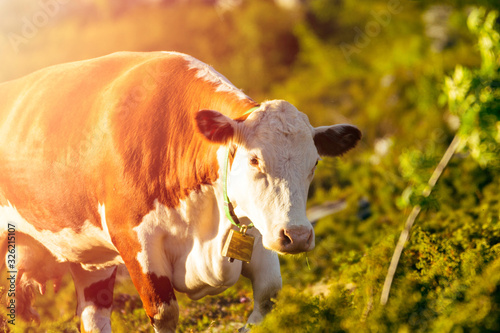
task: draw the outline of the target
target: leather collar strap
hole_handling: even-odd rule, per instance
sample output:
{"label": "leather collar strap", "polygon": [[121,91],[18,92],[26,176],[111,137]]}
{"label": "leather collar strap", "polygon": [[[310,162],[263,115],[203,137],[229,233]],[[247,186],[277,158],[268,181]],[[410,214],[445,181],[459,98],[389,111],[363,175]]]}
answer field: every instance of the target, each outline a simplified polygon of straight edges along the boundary
{"label": "leather collar strap", "polygon": [[[240,222],[234,211],[233,205],[229,199],[227,193],[227,176],[229,165],[230,146],[228,147],[224,162],[223,181],[223,192],[224,206],[225,214],[229,221],[235,226],[239,228],[242,227]],[[260,107],[253,107],[244,113],[243,115],[250,114]],[[253,223],[251,223],[246,227],[249,229],[253,227]]]}

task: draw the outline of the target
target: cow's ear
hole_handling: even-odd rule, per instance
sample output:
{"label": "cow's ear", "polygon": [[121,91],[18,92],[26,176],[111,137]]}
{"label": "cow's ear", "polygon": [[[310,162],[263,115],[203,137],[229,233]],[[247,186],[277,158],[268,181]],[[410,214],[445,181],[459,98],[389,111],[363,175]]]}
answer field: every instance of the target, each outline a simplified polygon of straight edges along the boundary
{"label": "cow's ear", "polygon": [[356,145],[362,136],[361,131],[353,125],[342,124],[340,125],[326,126],[315,128],[314,142],[320,156],[336,156],[341,155],[356,146]]}
{"label": "cow's ear", "polygon": [[224,115],[217,111],[209,110],[201,110],[196,113],[196,123],[198,131],[207,139],[212,142],[222,144],[226,144],[234,137],[237,125],[234,120]]}

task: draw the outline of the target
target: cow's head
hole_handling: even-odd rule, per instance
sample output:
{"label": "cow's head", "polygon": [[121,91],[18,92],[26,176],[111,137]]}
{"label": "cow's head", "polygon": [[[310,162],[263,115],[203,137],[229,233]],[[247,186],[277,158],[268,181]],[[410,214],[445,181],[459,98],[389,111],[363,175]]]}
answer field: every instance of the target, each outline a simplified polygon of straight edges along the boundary
{"label": "cow's head", "polygon": [[320,156],[338,156],[354,147],[361,138],[361,133],[356,127],[349,125],[337,125],[313,128],[310,124],[306,115],[300,112],[292,105],[284,101],[271,101],[264,103],[244,121],[235,121],[216,111],[203,110],[197,113],[196,120],[199,130],[208,140],[235,149],[232,164],[228,172],[228,195],[233,204],[246,213],[262,235],[264,246],[279,253],[298,253],[312,250],[315,244],[313,227],[306,216],[306,202],[310,183]]}

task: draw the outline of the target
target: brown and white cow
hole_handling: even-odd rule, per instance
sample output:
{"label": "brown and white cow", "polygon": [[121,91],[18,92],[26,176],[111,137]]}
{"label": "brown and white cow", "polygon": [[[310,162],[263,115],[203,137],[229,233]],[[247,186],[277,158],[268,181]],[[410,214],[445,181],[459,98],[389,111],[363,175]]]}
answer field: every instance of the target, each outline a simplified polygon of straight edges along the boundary
{"label": "brown and white cow", "polygon": [[[279,100],[257,104],[209,66],[187,55],[172,52],[132,53],[123,52],[95,59],[49,67],[17,80],[0,84],[0,217],[2,232],[1,252],[5,254],[7,247],[7,224],[14,225],[17,253],[16,312],[25,319],[39,319],[31,305],[33,285],[43,294],[47,282],[52,281],[56,289],[62,275],[69,270],[75,283],[82,332],[111,332],[110,317],[113,287],[117,265],[125,264],[156,332],[174,332],[178,319],[178,309],[174,289],[194,299],[221,292],[235,283],[241,274],[252,281],[255,307],[247,323],[258,323],[270,309],[271,300],[282,285],[277,253],[296,253],[313,250],[314,246],[314,231],[305,213],[308,188],[321,155],[337,156],[354,147],[362,135],[355,126],[345,125],[313,128],[305,115],[289,103]],[[222,180],[226,150],[230,150],[227,193],[242,223],[256,225],[247,232],[256,237],[251,262],[238,261],[230,262],[221,255],[222,246],[232,226],[224,212]]]}

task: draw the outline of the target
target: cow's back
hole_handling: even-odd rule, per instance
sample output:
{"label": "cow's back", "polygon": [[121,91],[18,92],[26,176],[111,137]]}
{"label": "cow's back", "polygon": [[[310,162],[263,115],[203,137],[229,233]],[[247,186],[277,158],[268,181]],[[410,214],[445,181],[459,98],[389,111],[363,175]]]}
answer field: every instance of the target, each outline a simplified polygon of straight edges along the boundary
{"label": "cow's back", "polygon": [[127,75],[133,69],[149,61],[154,60],[154,54],[144,53],[117,53],[105,57],[84,61],[53,66],[38,71],[22,78],[12,81],[0,84],[0,129],[1,147],[8,152],[15,152],[17,156],[31,156],[43,153],[40,157],[51,159],[56,159],[58,153],[62,153],[70,147],[76,148],[91,130],[96,126],[99,118],[104,116],[108,103],[121,97],[115,95],[109,96],[108,92],[113,91],[113,84],[122,77],[134,80],[133,76]]}

